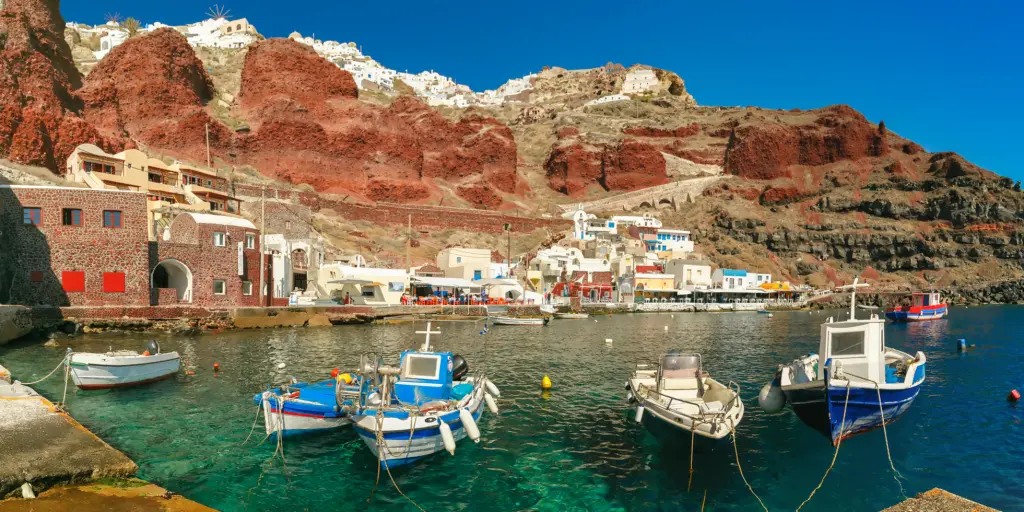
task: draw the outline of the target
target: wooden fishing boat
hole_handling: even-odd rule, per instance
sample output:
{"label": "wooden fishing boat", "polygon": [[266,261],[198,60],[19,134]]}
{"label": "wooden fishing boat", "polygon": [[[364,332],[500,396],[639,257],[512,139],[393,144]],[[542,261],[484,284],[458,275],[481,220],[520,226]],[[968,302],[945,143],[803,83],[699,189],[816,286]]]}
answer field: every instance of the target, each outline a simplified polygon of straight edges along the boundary
{"label": "wooden fishing boat", "polygon": [[491,317],[492,323],[496,325],[534,326],[541,326],[546,325],[550,322],[550,317],[515,317],[500,316],[496,317]]}
{"label": "wooden fishing boat", "polygon": [[154,340],[149,340],[146,351],[142,354],[132,351],[113,351],[105,353],[69,353],[67,360],[71,377],[75,385],[84,390],[105,389],[140,385],[173,377],[180,370],[180,355],[176,352],[160,353],[158,343]]}

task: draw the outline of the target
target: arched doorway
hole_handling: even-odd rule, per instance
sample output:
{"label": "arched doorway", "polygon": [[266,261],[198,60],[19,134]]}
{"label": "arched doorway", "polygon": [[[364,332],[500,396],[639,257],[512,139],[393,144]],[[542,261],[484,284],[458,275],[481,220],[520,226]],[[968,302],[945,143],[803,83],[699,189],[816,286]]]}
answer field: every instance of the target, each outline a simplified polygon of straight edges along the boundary
{"label": "arched doorway", "polygon": [[192,292],[193,278],[191,270],[181,261],[174,259],[168,259],[160,262],[153,270],[151,277],[151,289],[176,289],[177,301],[189,303],[192,301]]}

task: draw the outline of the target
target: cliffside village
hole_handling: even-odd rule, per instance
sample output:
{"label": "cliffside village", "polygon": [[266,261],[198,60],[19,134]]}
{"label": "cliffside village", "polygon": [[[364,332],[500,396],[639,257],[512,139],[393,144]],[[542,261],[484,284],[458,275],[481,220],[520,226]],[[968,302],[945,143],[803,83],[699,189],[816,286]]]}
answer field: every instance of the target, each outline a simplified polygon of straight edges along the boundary
{"label": "cliffside village", "polygon": [[770,274],[714,267],[697,253],[689,231],[666,228],[652,215],[600,218],[579,208],[571,215],[573,234],[557,244],[510,261],[492,248],[450,247],[441,250],[433,263],[405,268],[374,268],[360,254],[336,255],[312,224],[310,209],[291,201],[263,198],[259,187],[232,183],[206,167],[177,161],[169,164],[133,148],[111,155],[91,144],[79,145],[65,163],[64,178],[71,186],[0,186],[0,206],[3,210],[2,242],[7,261],[5,275],[0,275],[0,303],[61,306],[164,306],[237,307],[346,304],[370,306],[518,303],[761,304],[770,301],[790,301],[809,291],[773,280]]}

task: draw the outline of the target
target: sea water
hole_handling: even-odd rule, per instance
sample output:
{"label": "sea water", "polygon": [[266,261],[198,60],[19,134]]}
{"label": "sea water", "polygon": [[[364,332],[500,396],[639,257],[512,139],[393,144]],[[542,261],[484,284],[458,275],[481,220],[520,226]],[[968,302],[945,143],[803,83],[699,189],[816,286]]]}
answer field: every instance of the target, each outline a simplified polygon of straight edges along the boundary
{"label": "sea water", "polygon": [[[654,361],[668,349],[700,353],[713,378],[740,384],[747,414],[737,431],[738,460],[749,482],[770,510],[794,510],[819,482],[835,451],[826,438],[801,423],[789,410],[771,416],[756,408],[756,395],[780,364],[817,349],[819,324],[840,311],[761,314],[744,313],[602,315],[585,320],[553,320],[547,327],[491,326],[484,335],[484,322],[434,322],[436,348],[465,356],[472,370],[485,370],[501,389],[500,414],[482,416],[480,443],[459,442],[454,458],[443,452],[391,473],[403,493],[427,510],[511,511],[522,510],[701,510],[760,510],[759,504],[741,480],[731,442],[695,453],[693,480],[689,487],[689,440],[667,447],[634,422],[624,384],[636,361]],[[196,373],[133,389],[69,392],[68,407],[75,418],[139,464],[138,476],[220,510],[416,510],[394,489],[387,474],[378,475],[375,458],[351,429],[285,440],[283,464],[258,420],[250,441],[243,445],[257,414],[251,396],[290,377],[316,381],[327,378],[332,368],[353,369],[361,353],[379,351],[394,363],[399,351],[419,346],[424,322],[402,324],[236,331],[198,336],[97,334],[58,340],[57,348],[23,342],[0,349],[0,360],[22,381],[38,379],[60,361],[67,346],[77,351],[142,350],[145,339],[157,338],[164,351],[177,350]],[[886,326],[887,344],[912,354],[921,349],[928,355],[927,379],[909,412],[887,429],[894,466],[903,475],[902,492],[890,469],[882,430],[843,441],[832,473],[804,511],[878,510],[936,486],[1003,510],[1024,510],[1023,410],[1005,399],[1011,388],[1024,388],[1023,309],[994,307],[954,308],[946,320]],[[51,399],[59,399],[63,381],[55,376],[36,387]],[[956,352],[959,337],[975,345],[965,355]],[[544,374],[555,383],[549,394],[539,388]]]}

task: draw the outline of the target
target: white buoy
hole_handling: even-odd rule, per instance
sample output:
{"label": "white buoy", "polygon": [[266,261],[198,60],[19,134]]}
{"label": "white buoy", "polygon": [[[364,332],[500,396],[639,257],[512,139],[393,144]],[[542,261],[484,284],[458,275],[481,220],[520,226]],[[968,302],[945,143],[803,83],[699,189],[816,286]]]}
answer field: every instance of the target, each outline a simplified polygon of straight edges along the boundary
{"label": "white buoy", "polygon": [[668,326],[664,326],[664,330],[667,331],[668,331]]}
{"label": "white buoy", "polygon": [[644,406],[641,404],[637,406],[635,418],[635,422],[637,423],[641,423],[644,412]]}
{"label": "white buoy", "polygon": [[497,414],[499,410],[496,402],[494,398],[489,394],[485,394],[484,397],[486,404],[488,408],[492,414]]}
{"label": "white buoy", "polygon": [[450,455],[454,456],[455,452],[455,442],[454,437],[449,426],[445,422],[441,421],[440,427],[440,431],[444,446],[447,452],[448,451]]}
{"label": "white buoy", "polygon": [[674,314],[671,314],[670,317],[673,318],[674,318]]}
{"label": "white buoy", "polygon": [[278,369],[284,369],[286,367],[286,363],[282,363],[284,362],[280,363],[277,366]]}
{"label": "white buoy", "polygon": [[605,341],[606,344],[611,344],[613,343],[613,339],[611,338],[606,338]]}
{"label": "white buoy", "polygon": [[469,438],[476,443],[478,443],[480,438],[480,432],[468,408],[464,408],[459,411],[459,416],[465,430]]}
{"label": "white buoy", "polygon": [[763,386],[758,396],[758,403],[760,408],[766,412],[771,413],[776,413],[780,411],[784,408],[786,401],[785,395],[780,386],[775,385],[775,380]]}
{"label": "white buoy", "polygon": [[488,379],[485,382],[486,389],[496,398],[502,397],[500,391],[496,385]]}
{"label": "white buoy", "polygon": [[35,499],[36,496],[30,483],[26,482],[21,485],[22,498],[26,499]]}
{"label": "white buoy", "polygon": [[773,314],[771,313],[769,313],[768,316],[768,318],[773,318]]}

